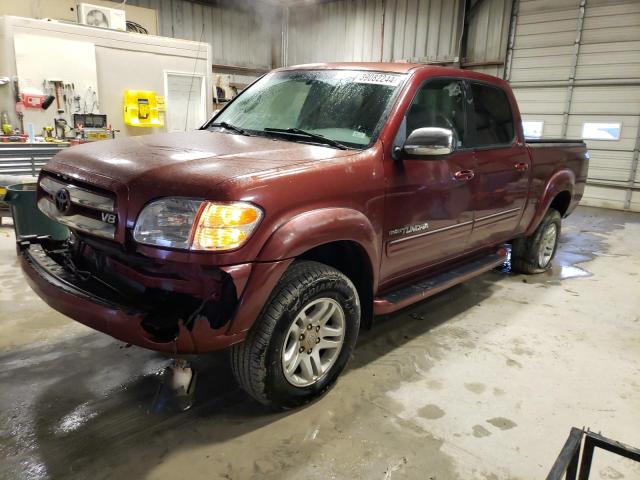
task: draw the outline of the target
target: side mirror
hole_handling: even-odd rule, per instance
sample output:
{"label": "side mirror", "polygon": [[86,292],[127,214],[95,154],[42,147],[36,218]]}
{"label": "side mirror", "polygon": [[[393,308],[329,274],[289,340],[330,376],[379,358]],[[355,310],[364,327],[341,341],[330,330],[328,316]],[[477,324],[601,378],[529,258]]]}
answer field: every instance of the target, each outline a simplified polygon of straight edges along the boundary
{"label": "side mirror", "polygon": [[403,149],[406,154],[410,156],[436,156],[447,155],[454,151],[454,133],[451,129],[435,127],[426,127],[413,130],[406,140]]}

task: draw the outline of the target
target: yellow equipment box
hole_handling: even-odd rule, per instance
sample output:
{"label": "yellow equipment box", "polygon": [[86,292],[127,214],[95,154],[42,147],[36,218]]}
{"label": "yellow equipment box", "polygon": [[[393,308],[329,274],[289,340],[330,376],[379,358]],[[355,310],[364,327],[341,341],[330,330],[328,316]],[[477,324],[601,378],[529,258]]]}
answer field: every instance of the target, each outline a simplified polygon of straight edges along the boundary
{"label": "yellow equipment box", "polygon": [[164,124],[164,119],[162,113],[164,110],[164,98],[157,95],[155,91],[137,90],[125,90],[124,95],[124,121],[126,125],[141,127],[162,127]]}

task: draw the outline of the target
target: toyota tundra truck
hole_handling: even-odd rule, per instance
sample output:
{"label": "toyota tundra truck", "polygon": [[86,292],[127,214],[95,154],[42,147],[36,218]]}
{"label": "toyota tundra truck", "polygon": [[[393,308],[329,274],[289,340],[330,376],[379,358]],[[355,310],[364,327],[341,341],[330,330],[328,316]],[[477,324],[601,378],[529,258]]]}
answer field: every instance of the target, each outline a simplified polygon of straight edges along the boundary
{"label": "toyota tundra truck", "polygon": [[570,214],[581,200],[587,175],[588,153],[582,140],[525,140],[516,99],[506,81],[472,71],[409,63],[339,63],[306,65],[275,70],[258,79],[198,130],[118,139],[73,147],[60,152],[40,173],[37,200],[40,211],[71,230],[69,240],[55,241],[45,235],[18,237],[16,246],[29,285],[55,310],[121,341],[180,357],[228,348],[236,381],[255,399],[274,408],[293,408],[319,396],[335,382],[352,352],[361,326],[369,326],[376,315],[387,315],[504,263],[510,251],[512,270],[533,275],[549,268],[558,244],[562,218]]}

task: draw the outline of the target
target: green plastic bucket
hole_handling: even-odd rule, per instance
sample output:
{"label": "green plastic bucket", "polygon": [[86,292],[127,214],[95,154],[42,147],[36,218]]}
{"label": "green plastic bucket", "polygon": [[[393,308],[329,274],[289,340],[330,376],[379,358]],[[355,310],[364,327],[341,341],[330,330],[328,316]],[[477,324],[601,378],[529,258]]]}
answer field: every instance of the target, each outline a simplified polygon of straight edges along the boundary
{"label": "green plastic bucket", "polygon": [[46,216],[37,208],[36,199],[37,184],[33,183],[23,183],[6,187],[6,191],[3,201],[9,204],[13,220],[16,236],[33,235],[49,235],[56,240],[64,240],[68,238],[69,234],[68,228],[52,220]]}

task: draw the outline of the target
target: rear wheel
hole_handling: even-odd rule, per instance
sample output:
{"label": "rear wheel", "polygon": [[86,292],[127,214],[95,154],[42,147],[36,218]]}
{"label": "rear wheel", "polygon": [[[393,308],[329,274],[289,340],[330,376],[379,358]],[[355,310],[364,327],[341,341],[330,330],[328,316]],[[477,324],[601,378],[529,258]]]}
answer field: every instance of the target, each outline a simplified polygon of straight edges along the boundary
{"label": "rear wheel", "polygon": [[331,387],[345,366],[355,344],[360,324],[360,304],[355,286],[345,275],[333,268],[317,262],[301,261],[293,264],[283,276],[244,342],[231,348],[231,361],[234,374],[241,387],[254,398],[263,404],[279,409],[296,407],[317,398]]}
{"label": "rear wheel", "polygon": [[551,266],[551,262],[556,253],[561,231],[561,216],[559,212],[554,209],[549,209],[545,216],[536,230],[531,236],[514,240],[512,246],[511,264],[514,271],[521,273],[531,274],[544,272]]}

